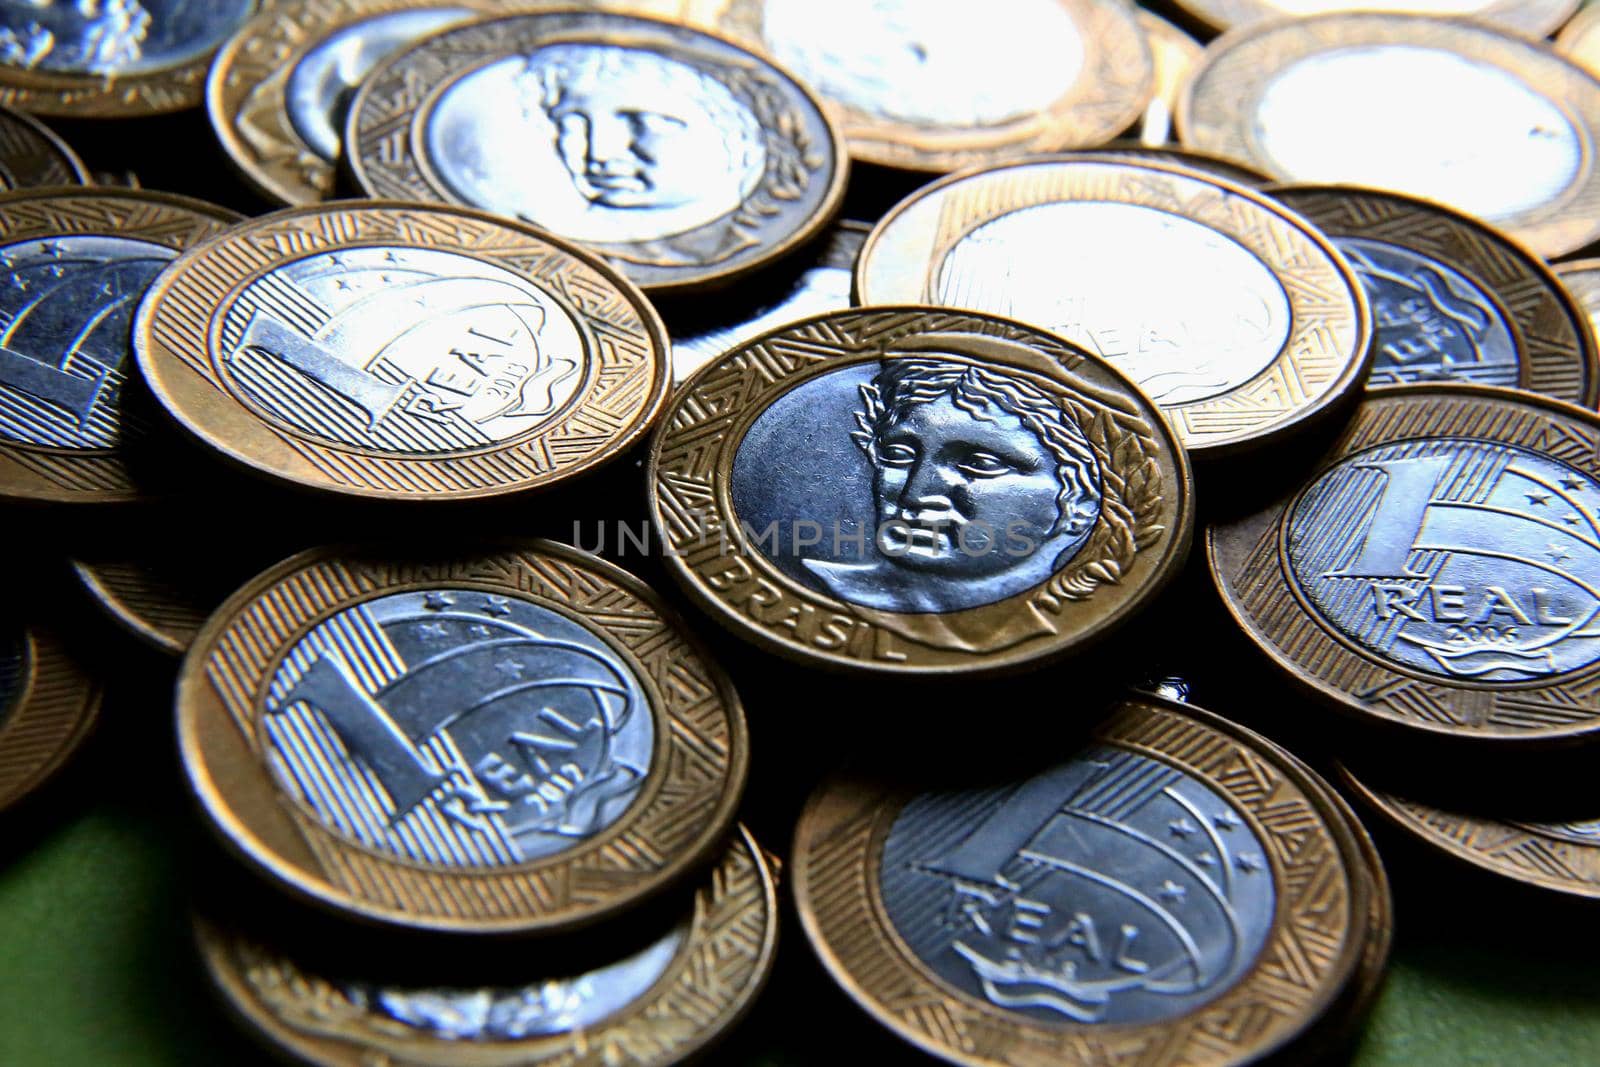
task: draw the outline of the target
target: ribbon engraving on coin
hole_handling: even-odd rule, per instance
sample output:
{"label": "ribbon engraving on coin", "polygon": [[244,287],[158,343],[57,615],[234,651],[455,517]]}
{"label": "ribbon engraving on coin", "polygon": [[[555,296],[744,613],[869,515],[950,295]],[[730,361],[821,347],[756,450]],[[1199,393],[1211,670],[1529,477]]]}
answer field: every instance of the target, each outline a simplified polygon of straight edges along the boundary
{"label": "ribbon engraving on coin", "polygon": [[417,862],[457,867],[510,865],[557,853],[611,826],[638,794],[651,766],[654,727],[647,698],[630,669],[596,635],[548,609],[515,598],[462,590],[392,594],[346,610],[317,626],[292,648],[272,679],[260,721],[271,764],[283,787],[329,827],[372,848]]}
{"label": "ribbon engraving on coin", "polygon": [[230,32],[247,18],[256,4],[251,0],[0,0],[0,65],[55,74],[115,77],[149,72],[196,60],[215,48]]}
{"label": "ribbon engraving on coin", "polygon": [[1284,526],[1285,553],[1298,589],[1309,600],[1314,613],[1341,633],[1395,665],[1433,675],[1488,683],[1528,681],[1582,669],[1600,660],[1600,485],[1556,458],[1489,441],[1434,438],[1382,446],[1347,458],[1316,481],[1293,507]]}
{"label": "ribbon engraving on coin", "polygon": [[1103,746],[1009,790],[919,797],[900,811],[884,842],[880,872],[882,899],[889,918],[914,955],[961,992],[1043,1022],[1150,1023],[1186,1014],[1231,988],[1251,967],[1273,928],[1277,891],[1259,839],[1234,806],[1205,784],[1169,764],[1118,747]]}

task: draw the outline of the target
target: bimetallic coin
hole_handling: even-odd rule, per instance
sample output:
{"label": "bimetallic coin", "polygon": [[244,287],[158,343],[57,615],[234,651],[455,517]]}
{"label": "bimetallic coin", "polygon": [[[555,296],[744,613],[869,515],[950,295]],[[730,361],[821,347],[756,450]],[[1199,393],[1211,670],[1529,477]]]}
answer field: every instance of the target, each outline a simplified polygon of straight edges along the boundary
{"label": "bimetallic coin", "polygon": [[748,754],[742,710],[726,677],[695,646],[649,590],[625,572],[576,550],[544,542],[442,561],[321,551],[296,556],[249,583],[208,621],[184,662],[178,685],[179,734],[185,767],[204,807],[227,842],[274,879],[312,900],[369,920],[458,932],[531,932],[582,925],[635,903],[689,873],[725,835],[743,786]]}
{"label": "bimetallic coin", "polygon": [[100,502],[135,499],[144,493],[129,463],[129,453],[148,440],[150,416],[123,397],[132,370],[129,331],[134,312],[154,279],[183,249],[223,232],[238,216],[222,208],[170,194],[103,189],[19,191],[0,197],[0,374],[0,500]]}
{"label": "bimetallic coin", "polygon": [[1523,745],[1566,740],[1600,731],[1600,712],[1592,698],[1600,663],[1600,419],[1573,406],[1481,386],[1417,386],[1373,392],[1300,490],[1253,516],[1213,526],[1207,538],[1210,567],[1230,611],[1263,652],[1295,682],[1362,721],[1417,733]]}
{"label": "bimetallic coin", "polygon": [[1084,157],[1111,157],[1137,163],[1155,163],[1188,168],[1250,188],[1257,188],[1271,183],[1271,179],[1261,172],[1229,159],[1169,144],[1155,146],[1127,141],[1119,141],[1082,153]]}
{"label": "bimetallic coin", "polygon": [[1146,10],[1140,9],[1136,12],[1137,22],[1148,38],[1154,64],[1154,94],[1139,122],[1139,139],[1143,144],[1154,147],[1164,145],[1174,140],[1173,116],[1185,82],[1199,63],[1204,51],[1200,43],[1173,24]]}
{"label": "bimetallic coin", "polygon": [[[800,820],[793,859],[796,898],[807,935],[837,982],[880,1022],[932,1055],[962,1065],[1096,1064],[1147,1059],[1199,1065],[1250,1063],[1302,1035],[1347,987],[1363,956],[1371,890],[1359,848],[1339,812],[1298,768],[1223,721],[1134,698],[1097,731],[1097,741],[1026,780],[999,786],[914,793],[851,779],[829,781],[813,796]],[[1253,1021],[1247,1029],[1227,1024],[1243,1016]]]}
{"label": "bimetallic coin", "polygon": [[0,810],[37,788],[65,763],[89,733],[99,709],[101,691],[79,667],[54,635],[35,626],[23,626],[12,622],[0,630]]}
{"label": "bimetallic coin", "polygon": [[906,307],[837,312],[801,321],[746,343],[700,371],[677,393],[651,446],[651,514],[667,548],[669,566],[703,608],[739,635],[801,662],[888,673],[947,673],[997,670],[1082,648],[1134,615],[1182,567],[1192,526],[1192,484],[1182,449],[1155,407],[1113,367],[1050,334],[989,316]]}
{"label": "bimetallic coin", "polygon": [[1389,193],[1334,186],[1278,186],[1265,192],[1315,223],[1345,255],[1366,289],[1374,320],[1376,356],[1368,380],[1373,385],[1455,381],[1521,389],[1592,407],[1600,393],[1600,364],[1582,313],[1542,260],[1488,226],[1440,206]]}
{"label": "bimetallic coin", "polygon": [[90,178],[84,164],[66,142],[42,123],[28,115],[0,108],[0,192],[21,188],[80,185],[90,184]]}
{"label": "bimetallic coin", "polygon": [[1175,0],[1182,10],[1218,32],[1234,26],[1269,20],[1363,11],[1461,18],[1489,24],[1535,38],[1546,36],[1562,26],[1580,6],[1581,0]]}
{"label": "bimetallic coin", "polygon": [[[203,921],[195,925],[201,953],[210,976],[237,1014],[276,1048],[302,1062],[329,1067],[391,1062],[426,1067],[560,1063],[577,1067],[667,1067],[691,1057],[731,1029],[749,1008],[773,967],[779,920],[775,875],[760,847],[741,829],[695,897],[693,912],[663,937],[622,958],[568,978],[539,973],[536,953],[527,985],[466,988],[420,988],[395,985],[369,973],[361,977],[315,973],[276,950],[238,932]],[[351,973],[362,975],[362,960],[350,961]]]}
{"label": "bimetallic coin", "polygon": [[1155,90],[1152,52],[1130,6],[1106,0],[997,0],[979,11],[957,0],[685,0],[688,17],[752,44],[784,64],[826,100],[857,160],[895,167],[940,172],[1035,152],[1096,145],[1118,136],[1136,122]]}
{"label": "bimetallic coin", "polygon": [[801,245],[825,226],[841,203],[848,166],[838,135],[808,90],[770,63],[725,40],[682,26],[624,15],[570,11],[483,21],[445,31],[384,62],[365,82],[351,107],[347,138],[351,168],[360,187],[370,195],[471,205],[525,221],[600,251],[644,287],[660,292],[707,285],[768,264]]}
{"label": "bimetallic coin", "polygon": [[1600,81],[1539,43],[1464,21],[1389,14],[1346,14],[1261,23],[1232,31],[1211,48],[1180,101],[1177,118],[1181,142],[1191,147],[1249,161],[1281,181],[1354,185],[1390,190],[1437,202],[1491,222],[1547,258],[1575,250],[1600,237],[1600,170],[1594,166],[1594,145],[1600,137]]}
{"label": "bimetallic coin", "polygon": [[183,110],[200,104],[208,65],[215,50],[256,12],[272,6],[268,0],[0,0],[0,104],[33,113],[77,117],[130,117]]}
{"label": "bimetallic coin", "polygon": [[1600,349],[1600,259],[1574,260],[1552,265],[1552,269],[1563,287],[1578,307],[1588,328],[1590,341]]}
{"label": "bimetallic coin", "polygon": [[600,258],[531,227],[474,211],[395,203],[353,201],[289,210],[252,221],[174,264],[140,310],[134,337],[142,371],[159,400],[200,440],[253,470],[305,486],[360,496],[415,500],[480,497],[546,486],[613,457],[646,431],[663,403],[671,379],[665,331],[643,295]]}
{"label": "bimetallic coin", "polygon": [[1192,455],[1209,458],[1256,446],[1328,415],[1361,386],[1370,356],[1370,314],[1359,282],[1326,238],[1304,219],[1258,193],[1195,169],[1088,153],[1026,160],[944,179],[910,196],[879,222],[857,262],[857,296],[864,305],[917,302],[1002,314],[1052,331],[1114,364],[1157,402]]}

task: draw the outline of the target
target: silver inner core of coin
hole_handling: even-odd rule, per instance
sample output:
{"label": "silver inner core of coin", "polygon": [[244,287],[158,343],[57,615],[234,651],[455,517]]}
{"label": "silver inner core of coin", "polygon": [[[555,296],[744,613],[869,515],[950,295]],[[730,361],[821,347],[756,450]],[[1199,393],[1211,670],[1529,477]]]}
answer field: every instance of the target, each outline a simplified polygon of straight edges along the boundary
{"label": "silver inner core of coin", "polygon": [[1087,49],[1068,7],[1057,0],[990,0],[979,13],[965,0],[767,0],[762,6],[761,35],[769,51],[821,94],[853,109],[896,122],[936,127],[996,126],[1048,108],[1067,93],[1083,71]]}
{"label": "silver inner core of coin", "polygon": [[259,736],[280,787],[330,829],[371,849],[430,866],[462,868],[510,865],[551,856],[590,839],[615,823],[638,795],[650,771],[655,730],[649,699],[628,665],[595,633],[555,612],[518,598],[465,590],[395,593],[340,611],[295,643],[272,677],[264,698]]}
{"label": "silver inner core of coin", "polygon": [[92,235],[72,235],[0,245],[0,428],[0,439],[22,444],[81,450],[107,450],[140,427],[122,410],[122,392],[131,358],[131,320],[150,283],[178,253],[164,246],[129,238]]}
{"label": "silver inner core of coin", "polygon": [[1468,277],[1443,262],[1395,244],[1362,238],[1339,237],[1332,239],[1359,276],[1371,304],[1376,330],[1376,355],[1369,379],[1372,384],[1396,384],[1437,381],[1460,381],[1515,388],[1519,379],[1520,361],[1514,335],[1495,301]]}
{"label": "silver inner core of coin", "polygon": [[571,239],[604,244],[649,241],[689,231],[733,213],[760,186],[768,161],[763,127],[749,103],[720,80],[717,72],[647,49],[583,43],[555,44],[471,70],[446,87],[427,116],[421,148],[433,171],[455,196],[470,204],[528,221]]}
{"label": "silver inner core of coin", "polygon": [[1585,668],[1600,660],[1600,484],[1560,460],[1515,447],[1475,439],[1429,438],[1378,447],[1345,459],[1317,479],[1288,515],[1287,546],[1294,579],[1322,619],[1337,631],[1395,666],[1458,681],[1525,682]]}
{"label": "silver inner core of coin", "polygon": [[1050,202],[1009,212],[974,229],[946,253],[933,279],[935,303],[1001,314],[1046,328],[1108,359],[1164,407],[1206,400],[1240,387],[1268,367],[1286,345],[1293,324],[1287,293],[1269,267],[1232,237],[1190,219],[1149,207],[1105,201]]}
{"label": "silver inner core of coin", "polygon": [[682,926],[634,955],[571,979],[552,979],[516,988],[450,989],[411,990],[363,984],[348,987],[354,1001],[411,1029],[445,1041],[511,1042],[567,1033],[595,1025],[638,1001],[664,974],[686,939],[687,931]]}
{"label": "silver inner core of coin", "polygon": [[852,271],[846,268],[818,267],[804,272],[783,298],[762,308],[752,317],[738,323],[675,340],[673,359],[675,381],[682,382],[702,366],[767,331],[812,315],[851,307]]}
{"label": "silver inner core of coin", "polygon": [[483,448],[538,430],[563,411],[583,382],[588,350],[577,322],[551,295],[504,268],[453,252],[397,246],[356,248],[314,255],[280,266],[248,286],[228,309],[223,331],[221,368],[242,397],[267,416],[304,433],[343,444],[395,453],[425,455]]}
{"label": "silver inner core of coin", "polygon": [[997,602],[1043,583],[1077,554],[1099,519],[1103,493],[1099,461],[1073,418],[1027,377],[965,360],[953,344],[949,356],[925,352],[847,367],[812,378],[779,397],[752,424],[735,452],[731,490],[734,509],[762,554],[796,582],[859,606],[895,613],[938,613],[964,610]]}
{"label": "silver inner core of coin", "polygon": [[1435,48],[1412,45],[1368,45],[1319,52],[1281,69],[1262,90],[1253,118],[1255,140],[1279,174],[1296,181],[1356,184],[1424,196],[1489,220],[1507,219],[1554,202],[1582,176],[1585,139],[1561,108],[1512,73],[1497,66]]}
{"label": "silver inner core of coin", "polygon": [[334,164],[342,155],[344,121],[351,98],[364,79],[379,63],[422,37],[475,17],[478,13],[466,8],[441,7],[397,11],[371,17],[349,25],[316,44],[295,64],[285,87],[284,103],[295,132],[321,159]]}
{"label": "silver inner core of coin", "polygon": [[1274,879],[1261,842],[1237,808],[1211,787],[1166,763],[1104,744],[1011,789],[920,795],[901,810],[885,841],[879,873],[883,904],[893,927],[918,958],[955,990],[1043,1023],[1151,1024],[1181,1017],[1229,990],[1249,971],[1272,930],[1276,903]]}
{"label": "silver inner core of coin", "polygon": [[254,12],[256,0],[0,0],[0,65],[55,74],[121,76],[149,73],[197,60],[215,49]]}

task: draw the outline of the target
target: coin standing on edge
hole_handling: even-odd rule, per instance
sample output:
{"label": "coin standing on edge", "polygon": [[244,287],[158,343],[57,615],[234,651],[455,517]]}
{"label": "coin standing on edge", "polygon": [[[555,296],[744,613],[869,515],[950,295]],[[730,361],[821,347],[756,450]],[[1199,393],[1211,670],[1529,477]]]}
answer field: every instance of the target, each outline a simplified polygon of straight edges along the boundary
{"label": "coin standing on edge", "polygon": [[1600,394],[1600,363],[1582,312],[1543,261],[1485,224],[1440,206],[1390,193],[1337,186],[1278,186],[1264,191],[1316,224],[1346,257],[1365,287],[1374,320],[1376,354],[1368,382],[1375,385],[1455,381],[1524,390],[1592,408]]}
{"label": "coin standing on edge", "polygon": [[0,642],[0,810],[10,806],[53,776],[87,737],[99,711],[101,690],[72,659],[57,637],[37,626],[8,625]]}
{"label": "coin standing on edge", "polygon": [[191,109],[201,102],[207,69],[216,49],[257,11],[270,7],[273,0],[112,0],[108,2],[70,2],[66,0],[21,0],[0,5],[0,105],[37,114],[78,118],[130,118]]}
{"label": "coin standing on edge", "polygon": [[1223,719],[1131,698],[1096,733],[1094,742],[1065,761],[1017,784],[919,793],[854,779],[834,779],[812,795],[797,829],[792,868],[798,907],[807,936],[836,981],[878,1021],[931,1055],[962,1065],[1091,1064],[1148,1059],[1202,1065],[1254,1062],[1302,1037],[1340,998],[1362,966],[1372,887],[1359,845],[1316,783]]}
{"label": "coin standing on edge", "polygon": [[1465,21],[1390,14],[1340,14],[1236,28],[1212,45],[1180,101],[1176,122],[1184,145],[1249,162],[1281,181],[1360,185],[1423,197],[1493,223],[1547,258],[1573,251],[1600,237],[1600,168],[1595,167],[1594,146],[1600,138],[1600,82],[1543,44]]}
{"label": "coin standing on edge", "polygon": [[624,15],[570,11],[480,21],[442,32],[385,61],[364,83],[351,106],[345,145],[356,183],[367,195],[470,205],[533,224],[608,256],[634,281],[655,292],[678,291],[727,281],[782,258],[822,231],[842,203],[849,162],[837,132],[807,89],[780,69],[731,42],[684,26]]}
{"label": "coin standing on edge", "polygon": [[129,334],[135,311],[154,279],[181,251],[226,230],[239,216],[228,210],[185,197],[144,191],[86,188],[81,190],[17,191],[0,197],[0,374],[0,501],[111,502],[138,499],[151,488],[130,463],[130,451],[148,440],[153,414],[125,396],[133,362]]}
{"label": "coin standing on edge", "polygon": [[838,312],[801,321],[744,344],[700,371],[678,390],[651,445],[650,510],[673,573],[702,608],[741,637],[803,663],[874,672],[934,674],[995,671],[1081,649],[1136,614],[1182,568],[1192,530],[1192,483],[1184,452],[1154,405],[1116,369],[1052,335],[1008,320],[932,308],[902,307]]}
{"label": "coin standing on edge", "polygon": [[1215,525],[1207,533],[1208,564],[1228,610],[1262,652],[1303,689],[1362,722],[1422,735],[1503,744],[1555,743],[1600,734],[1600,711],[1592,699],[1600,674],[1600,418],[1573,406],[1519,393],[1469,385],[1412,386],[1374,390],[1298,491],[1249,517]]}
{"label": "coin standing on edge", "polygon": [[1371,325],[1365,294],[1344,259],[1311,223],[1255,191],[1194,169],[1089,153],[1025,160],[941,180],[911,195],[879,222],[857,262],[856,294],[862,304],[923,303],[1003,315],[1049,330],[1111,362],[1157,402],[1192,455],[1209,459],[1255,447],[1328,416],[1361,387],[1370,358]]}
{"label": "coin standing on edge", "polygon": [[29,188],[86,185],[91,182],[86,166],[69,145],[40,121],[26,114],[0,108],[0,191]]}
{"label": "coin standing on edge", "polygon": [[352,917],[431,930],[482,934],[544,932],[586,925],[667,887],[696,868],[724,838],[744,786],[748,753],[743,713],[729,682],[643,584],[614,566],[565,546],[540,542],[443,561],[317,550],[292,558],[249,583],[209,620],[184,661],[178,684],[178,734],[188,777],[222,837],[261,871],[294,892]]}
{"label": "coin standing on edge", "polygon": [[602,258],[526,225],[470,210],[397,203],[348,201],[288,210],[250,221],[175,263],[152,289],[134,325],[135,348],[147,382],[168,411],[202,442],[249,469],[311,488],[397,501],[477,498],[546,486],[613,458],[648,430],[670,387],[670,356],[664,328],[645,297]]}
{"label": "coin standing on edge", "polygon": [[1130,6],[1108,0],[998,0],[977,11],[962,0],[882,0],[866,5],[853,0],[686,0],[688,16],[773,55],[826,99],[856,160],[893,167],[940,172],[1037,152],[1096,145],[1113,139],[1134,125],[1154,93],[1154,64],[1147,39]]}
{"label": "coin standing on edge", "polygon": [[1135,12],[1138,23],[1147,36],[1154,63],[1154,95],[1139,121],[1139,139],[1142,144],[1153,147],[1162,146],[1174,141],[1173,118],[1185,82],[1199,64],[1204,53],[1204,47],[1188,34],[1167,20],[1141,8]]}
{"label": "coin standing on edge", "polygon": [[1287,18],[1369,11],[1466,19],[1513,31],[1531,38],[1545,37],[1563,25],[1579,7],[1582,0],[1197,0],[1196,0],[1175,0],[1178,7],[1213,30],[1220,32],[1239,25]]}

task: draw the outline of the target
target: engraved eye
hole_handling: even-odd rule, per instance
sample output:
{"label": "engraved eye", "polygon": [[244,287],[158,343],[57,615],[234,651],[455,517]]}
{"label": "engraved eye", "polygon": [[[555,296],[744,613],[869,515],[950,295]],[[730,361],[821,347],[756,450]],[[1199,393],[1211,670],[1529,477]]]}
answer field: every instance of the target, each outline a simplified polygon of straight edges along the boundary
{"label": "engraved eye", "polygon": [[956,465],[963,473],[978,477],[993,477],[1014,471],[1014,467],[994,454],[980,451],[971,453]]}
{"label": "engraved eye", "polygon": [[880,446],[878,453],[879,458],[883,465],[893,467],[909,467],[917,459],[917,452],[915,448],[906,444],[893,443]]}

